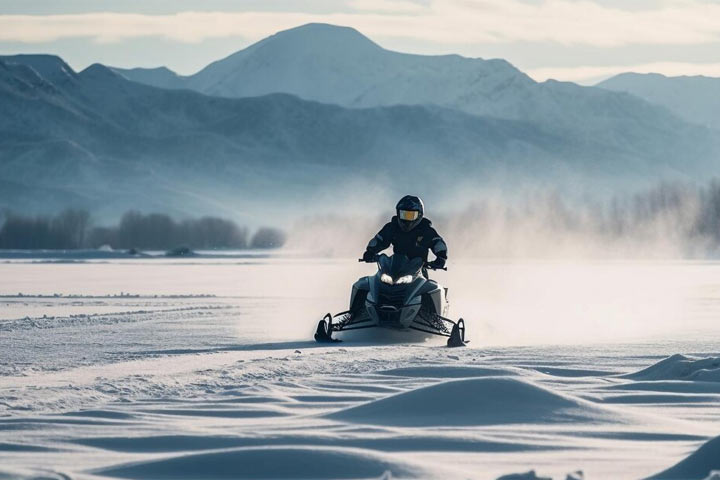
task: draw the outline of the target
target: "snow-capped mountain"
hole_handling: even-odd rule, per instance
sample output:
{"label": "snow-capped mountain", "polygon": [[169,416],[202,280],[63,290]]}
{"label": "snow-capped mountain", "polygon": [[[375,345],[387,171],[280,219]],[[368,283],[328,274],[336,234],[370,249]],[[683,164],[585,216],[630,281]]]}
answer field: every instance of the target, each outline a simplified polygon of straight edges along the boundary
{"label": "snow-capped mountain", "polygon": [[655,73],[646,74],[630,73],[623,73],[601,82],[596,86],[609,90],[626,92],[658,105],[662,105],[680,117],[688,121],[720,130],[720,78],[700,76],[687,76],[669,77]]}
{"label": "snow-capped mountain", "polygon": [[[584,142],[595,142],[598,149],[633,149],[640,156],[656,150],[654,144],[645,141],[659,130],[668,131],[684,130],[685,125],[668,112],[636,97],[608,90],[551,80],[539,84],[504,60],[469,58],[453,55],[432,56],[407,54],[386,50],[352,28],[321,24],[309,24],[277,33],[210,65],[193,75],[182,79],[185,87],[210,95],[238,98],[282,92],[306,99],[356,108],[395,105],[437,105],[477,115],[532,122],[553,135],[578,137]],[[126,72],[126,78],[159,86],[177,88],[179,76],[154,75],[151,82],[146,81],[146,72]]]}
{"label": "snow-capped mountain", "polygon": [[[496,59],[490,60],[467,58],[456,55],[429,56],[400,53],[384,49],[353,28],[321,24],[308,24],[277,33],[227,57],[212,63],[197,73],[188,77],[180,77],[163,68],[151,69],[116,70],[131,80],[174,89],[182,82],[185,87],[210,95],[228,97],[249,97],[281,92],[296,95],[302,98],[351,107],[367,107],[402,104],[434,104],[462,110],[470,113],[515,119],[538,118],[549,121],[548,114],[555,116],[555,112],[538,111],[539,104],[556,102],[573,104],[574,100],[565,103],[556,93],[557,89],[569,88],[574,97],[593,90],[551,82],[539,84],[504,60]],[[595,92],[596,97],[614,97],[606,92]]]}
{"label": "snow-capped mountain", "polygon": [[[386,51],[353,29],[313,24],[279,33],[211,65],[192,77],[180,77],[165,69],[113,69],[97,64],[77,73],[58,57],[25,55],[0,58],[0,180],[8,186],[0,196],[0,206],[39,209],[75,201],[114,212],[133,207],[195,213],[215,212],[225,208],[236,214],[238,202],[259,207],[287,206],[288,201],[307,201],[309,193],[323,192],[326,199],[349,182],[376,184],[391,194],[413,190],[439,195],[460,183],[476,187],[490,183],[511,187],[525,181],[542,181],[558,186],[583,182],[590,188],[625,186],[669,177],[704,178],[717,173],[718,132],[685,122],[665,109],[628,94],[558,82],[537,83],[503,60],[469,59],[457,56],[419,56]],[[24,196],[35,200],[19,204],[17,192],[24,187],[38,194]]]}
{"label": "snow-capped mountain", "polygon": [[[186,86],[206,94],[230,97],[245,97],[277,92],[291,93],[302,98],[351,107],[369,107],[402,104],[432,104],[455,108],[472,113],[517,119],[521,118],[520,112],[509,111],[503,97],[506,92],[523,92],[536,83],[504,60],[489,60],[464,58],[457,55],[430,56],[399,53],[384,49],[353,28],[321,24],[309,24],[280,32],[212,64],[186,79]],[[513,103],[518,104],[521,99],[516,97]]]}

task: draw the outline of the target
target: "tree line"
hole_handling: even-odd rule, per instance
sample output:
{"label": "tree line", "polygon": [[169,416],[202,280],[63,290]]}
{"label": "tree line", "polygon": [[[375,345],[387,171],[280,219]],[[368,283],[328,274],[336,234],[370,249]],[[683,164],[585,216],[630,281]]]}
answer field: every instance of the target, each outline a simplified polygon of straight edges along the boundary
{"label": "tree line", "polygon": [[279,248],[285,243],[286,235],[282,230],[270,227],[259,228],[251,236],[248,228],[239,226],[231,220],[209,216],[177,221],[167,214],[157,213],[144,214],[137,211],[127,211],[116,226],[95,226],[88,211],[77,209],[67,209],[56,215],[26,216],[6,211],[0,227],[0,249],[70,249],[110,247],[118,249],[167,250],[181,246],[193,249],[250,248]]}

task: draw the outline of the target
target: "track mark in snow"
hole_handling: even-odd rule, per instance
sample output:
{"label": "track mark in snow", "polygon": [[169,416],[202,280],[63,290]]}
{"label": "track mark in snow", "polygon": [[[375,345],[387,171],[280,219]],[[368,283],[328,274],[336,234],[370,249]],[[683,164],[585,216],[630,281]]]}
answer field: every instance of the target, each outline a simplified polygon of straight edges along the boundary
{"label": "track mark in snow", "polygon": [[198,316],[208,315],[207,311],[224,310],[232,308],[231,306],[193,306],[179,308],[151,310],[140,310],[120,312],[116,312],[109,314],[96,313],[90,314],[81,314],[66,316],[58,316],[28,317],[0,321],[0,332],[10,332],[18,330],[63,328],[68,327],[81,327],[85,325],[103,325],[136,322],[147,320],[154,320],[158,317],[176,313],[193,313]]}

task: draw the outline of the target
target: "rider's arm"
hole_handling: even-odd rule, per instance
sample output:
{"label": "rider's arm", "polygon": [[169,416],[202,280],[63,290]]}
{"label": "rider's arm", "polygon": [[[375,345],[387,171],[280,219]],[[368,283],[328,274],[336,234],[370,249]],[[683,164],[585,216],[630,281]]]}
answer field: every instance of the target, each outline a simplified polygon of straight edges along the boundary
{"label": "rider's arm", "polygon": [[435,229],[431,227],[430,230],[431,233],[430,238],[430,249],[437,258],[432,262],[434,266],[440,268],[444,267],[447,260],[447,246],[443,238],[439,235]]}
{"label": "rider's arm", "polygon": [[362,258],[367,261],[371,261],[373,257],[383,250],[389,247],[392,239],[392,223],[388,223],[371,239],[366,248],[366,251]]}

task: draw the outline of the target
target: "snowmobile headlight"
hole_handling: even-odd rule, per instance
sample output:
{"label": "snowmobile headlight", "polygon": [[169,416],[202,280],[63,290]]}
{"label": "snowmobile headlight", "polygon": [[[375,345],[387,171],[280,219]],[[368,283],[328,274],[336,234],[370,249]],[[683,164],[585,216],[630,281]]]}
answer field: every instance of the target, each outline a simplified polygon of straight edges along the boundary
{"label": "snowmobile headlight", "polygon": [[413,280],[413,276],[411,275],[406,275],[397,279],[395,283],[398,284],[408,284],[412,282]]}
{"label": "snowmobile headlight", "polygon": [[393,280],[391,276],[387,274],[382,274],[380,278],[380,280],[384,283],[392,285],[393,284]]}

